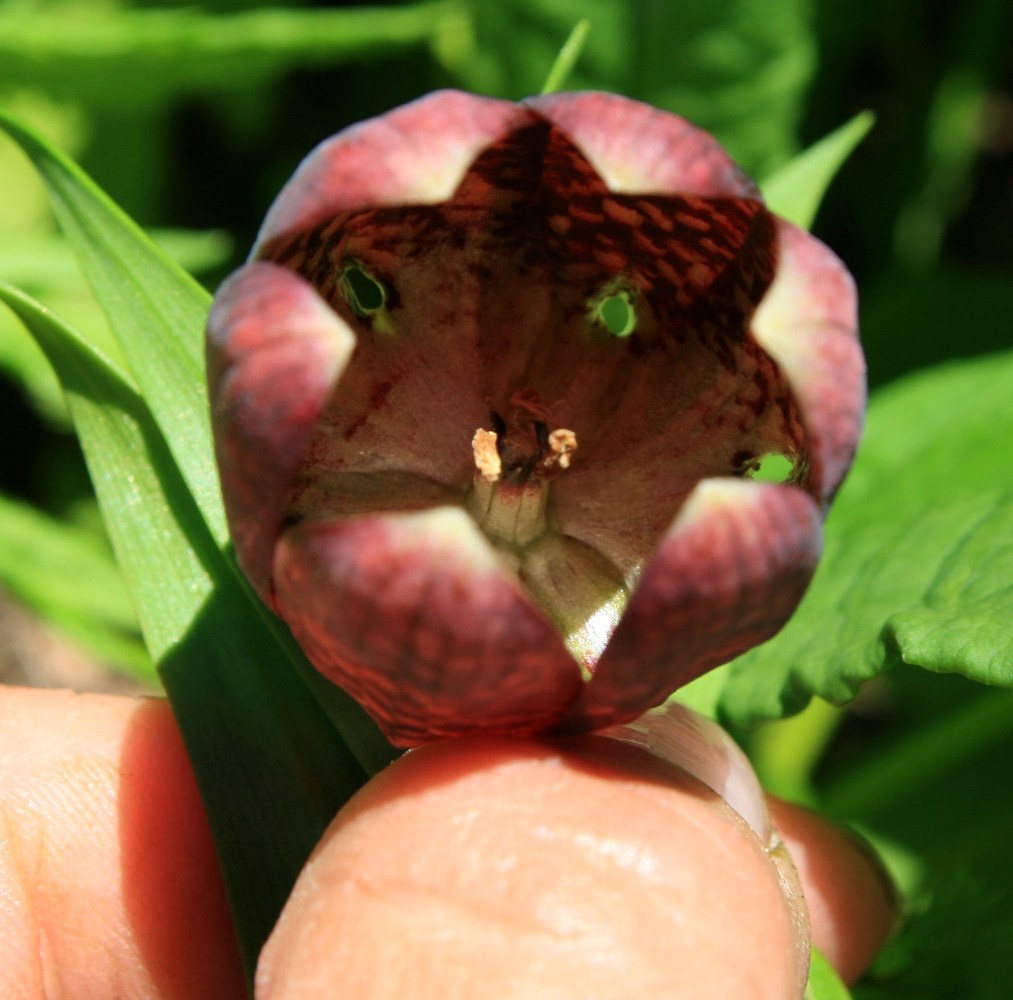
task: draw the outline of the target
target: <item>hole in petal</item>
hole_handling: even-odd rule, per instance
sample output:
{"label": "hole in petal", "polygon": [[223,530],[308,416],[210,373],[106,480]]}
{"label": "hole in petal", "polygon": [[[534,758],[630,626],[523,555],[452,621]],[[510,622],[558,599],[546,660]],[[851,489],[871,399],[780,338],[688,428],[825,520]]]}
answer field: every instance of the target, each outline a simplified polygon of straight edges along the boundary
{"label": "hole in petal", "polygon": [[795,463],[788,456],[778,453],[773,453],[763,456],[760,460],[752,476],[755,480],[771,483],[787,483],[792,481],[795,468]]}
{"label": "hole in petal", "polygon": [[598,304],[593,317],[600,323],[613,335],[619,337],[629,336],[636,327],[636,314],[629,293],[625,291],[618,291],[603,298]]}
{"label": "hole in petal", "polygon": [[355,312],[362,316],[366,316],[379,310],[386,304],[386,292],[382,284],[358,265],[353,264],[346,267],[342,276],[347,299]]}

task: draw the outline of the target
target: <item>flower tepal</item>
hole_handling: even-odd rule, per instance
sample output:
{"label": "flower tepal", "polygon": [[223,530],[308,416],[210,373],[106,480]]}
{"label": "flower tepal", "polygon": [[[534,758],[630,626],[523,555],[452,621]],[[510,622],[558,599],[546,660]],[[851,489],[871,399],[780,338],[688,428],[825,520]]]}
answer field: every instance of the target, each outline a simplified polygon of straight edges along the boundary
{"label": "flower tepal", "polygon": [[[857,339],[855,292],[845,268],[823,244],[768,212],[756,188],[711,137],[673,115],[603,92],[559,94],[515,104],[447,90],[341,132],[311,153],[271,207],[249,261],[220,288],[208,324],[208,362],[217,458],[238,560],[263,600],[286,621],[316,667],[358,699],[397,745],[471,732],[578,731],[629,721],[705,671],[775,634],[799,602],[819,558],[822,515],[851,462],[864,412],[864,365]],[[752,478],[765,455],[785,455],[792,469],[783,483]]]}

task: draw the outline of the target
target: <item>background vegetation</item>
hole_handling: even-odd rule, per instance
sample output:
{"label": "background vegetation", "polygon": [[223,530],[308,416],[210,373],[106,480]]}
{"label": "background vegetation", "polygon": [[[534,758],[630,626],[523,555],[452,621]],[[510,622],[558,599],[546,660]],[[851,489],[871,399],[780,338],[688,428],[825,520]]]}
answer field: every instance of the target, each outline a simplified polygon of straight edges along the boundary
{"label": "background vegetation", "polygon": [[[1013,451],[1013,65],[1007,57],[1013,8],[1006,0],[971,0],[962,4],[901,0],[862,9],[841,0],[453,0],[358,7],[220,1],[197,6],[0,0],[0,103],[68,151],[162,247],[210,288],[242,259],[274,194],[309,148],[343,126],[444,85],[513,98],[539,91],[558,48],[578,19],[590,18],[591,32],[568,86],[611,89],[682,113],[716,134],[745,168],[762,180],[775,174],[793,155],[866,108],[877,124],[830,189],[814,230],[847,261],[862,291],[862,329],[875,396],[868,444],[830,522],[827,561],[802,612],[780,638],[695,687],[689,697],[735,727],[769,786],[861,827],[883,853],[910,901],[908,921],[855,996],[867,998],[1001,998],[1013,979],[1013,867],[1007,863],[1013,812],[1013,682],[1013,522],[1008,470]],[[0,588],[102,661],[148,684],[157,684],[126,586],[112,558],[68,411],[50,365],[12,313],[0,312]],[[53,224],[44,187],[17,146],[0,136],[0,278],[44,302],[118,361],[123,355]],[[756,722],[804,708],[812,691],[849,704],[844,710],[817,698],[800,715],[756,729]]]}

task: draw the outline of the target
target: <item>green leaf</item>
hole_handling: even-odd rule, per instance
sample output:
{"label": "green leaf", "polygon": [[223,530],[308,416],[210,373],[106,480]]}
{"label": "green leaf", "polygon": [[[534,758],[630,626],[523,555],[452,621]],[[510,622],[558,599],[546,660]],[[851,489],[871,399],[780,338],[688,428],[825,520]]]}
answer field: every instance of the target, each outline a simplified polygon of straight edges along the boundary
{"label": "green leaf", "polygon": [[458,4],[449,0],[412,5],[336,10],[263,9],[213,15],[196,9],[135,10],[85,6],[59,10],[17,5],[0,14],[0,82],[13,88],[34,87],[69,96],[89,107],[113,106],[119,114],[132,107],[148,107],[184,91],[241,90],[294,66],[333,65],[377,53],[420,46],[434,40],[458,14]]}
{"label": "green leaf", "polygon": [[821,202],[834,177],[851,154],[872,128],[875,118],[870,111],[862,111],[842,126],[795,157],[761,185],[767,203],[772,211],[805,229],[811,228]]}
{"label": "green leaf", "polygon": [[71,161],[30,129],[0,111],[0,126],[20,145],[38,169],[50,193],[54,211],[115,334],[132,376],[157,422],[215,541],[224,546],[228,536],[212,453],[209,414],[204,374],[202,334],[211,298],[206,291],[163,252]]}
{"label": "green leaf", "polygon": [[[123,365],[122,354],[83,279],[72,250],[58,233],[28,230],[16,232],[0,240],[0,273],[5,281],[41,298],[63,315],[80,330],[87,331],[89,340],[105,354]],[[67,420],[61,391],[50,367],[32,340],[18,323],[4,313],[0,318],[0,367],[20,384],[29,395],[37,412],[51,423],[63,427]],[[176,230],[155,230],[148,234],[172,259],[190,271],[200,272],[222,265],[229,254],[230,242],[223,233]]]}
{"label": "green leaf", "polygon": [[[17,287],[28,288],[83,285],[76,258],[64,239],[52,232],[25,231],[4,239],[0,244],[0,273],[5,281]],[[189,272],[206,271],[224,264],[230,254],[231,242],[225,233],[217,231],[166,230],[148,230],[148,236],[174,261]]]}
{"label": "green leaf", "polygon": [[553,65],[560,41],[582,17],[594,26],[569,85],[573,89],[603,89],[624,94],[677,113],[716,135],[745,169],[761,177],[775,170],[795,152],[797,126],[803,110],[803,99],[815,66],[815,46],[808,5],[798,0],[732,0],[718,5],[711,0],[681,0],[676,4],[649,0],[469,0],[473,31],[455,46],[438,50],[466,88],[516,100],[541,90],[547,66]]}
{"label": "green leaf", "polygon": [[589,20],[585,18],[577,23],[562,47],[551,68],[540,93],[544,95],[554,93],[562,89],[576,64],[584,47],[591,26]]}
{"label": "green leaf", "polygon": [[[131,370],[129,374],[105,355],[102,363],[124,384],[136,385],[184,481],[179,488],[194,501],[215,544],[222,550],[229,543],[211,443],[203,357],[203,331],[210,295],[163,253],[75,164],[19,123],[0,112],[0,125],[19,141],[42,172],[59,219],[112,326]],[[283,625],[263,609],[230,556],[222,565],[244,586],[248,601],[266,618],[275,640],[264,647],[263,656],[269,660],[280,653],[295,666],[369,774],[388,763],[392,750],[372,723],[352,701],[311,667]],[[152,595],[152,608],[158,609],[157,596]]]}
{"label": "green leaf", "polygon": [[9,318],[6,312],[0,312],[0,370],[23,390],[36,413],[53,426],[66,428],[67,420],[62,393],[49,365],[33,340],[13,318]]}
{"label": "green leaf", "polygon": [[974,878],[959,870],[936,879],[915,905],[897,934],[876,959],[867,977],[853,988],[854,1000],[1005,1000],[1009,996],[1010,968],[1009,942],[1013,939],[1013,922],[1008,896],[1001,895],[988,880]]}
{"label": "green leaf", "polygon": [[1006,687],[1013,687],[1013,605],[1013,489],[1009,472],[1013,459],[1013,357],[1011,353],[940,367],[905,379],[876,394],[870,407],[867,433],[854,468],[827,521],[825,554],[813,584],[797,613],[777,637],[733,662],[720,705],[725,717],[743,725],[799,710],[813,693],[840,704],[852,697],[861,683],[899,661]]}
{"label": "green leaf", "polygon": [[285,629],[258,604],[225,548],[227,537],[210,440],[204,384],[202,334],[210,296],[172,262],[72,163],[12,120],[0,118],[42,172],[61,221],[117,336],[130,372],[113,363],[27,298],[8,288],[3,297],[34,334],[63,381],[119,561],[137,608],[143,633],[184,734],[215,831],[245,957],[250,968],[303,862],[335,811],[370,773],[389,761],[392,751],[360,709],[311,669]]}
{"label": "green leaf", "polygon": [[152,664],[137,635],[135,614],[127,591],[112,556],[99,537],[83,528],[50,518],[33,507],[0,495],[0,585],[98,658],[122,668],[143,682],[156,683]]}
{"label": "green leaf", "polygon": [[805,1000],[850,1000],[851,994],[848,990],[824,955],[817,948],[812,948],[809,976],[805,994]]}
{"label": "green leaf", "polygon": [[245,962],[250,971],[303,863],[337,809],[365,779],[365,774],[278,645],[273,630],[212,539],[141,396],[112,366],[40,305],[2,283],[0,296],[36,337],[62,380],[118,559],[136,603],[141,626],[188,746],[217,842]]}

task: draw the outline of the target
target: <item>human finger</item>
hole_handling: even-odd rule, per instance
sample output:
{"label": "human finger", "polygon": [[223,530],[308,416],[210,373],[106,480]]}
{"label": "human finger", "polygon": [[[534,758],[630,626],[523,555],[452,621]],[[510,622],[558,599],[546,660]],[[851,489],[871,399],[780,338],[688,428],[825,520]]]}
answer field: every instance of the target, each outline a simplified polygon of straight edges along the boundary
{"label": "human finger", "polygon": [[769,796],[768,803],[772,818],[791,855],[802,882],[811,924],[813,944],[822,952],[846,984],[852,984],[858,979],[890,935],[896,924],[899,907],[898,896],[880,862],[856,837],[812,811]]}
{"label": "human finger", "polygon": [[161,700],[0,688],[0,966],[7,995],[27,998],[70,995],[77,1000],[150,997],[159,1000],[223,1000],[244,995],[244,985],[209,828],[181,740],[167,704]]}
{"label": "human finger", "polygon": [[333,823],[305,869],[259,962],[257,981],[259,1000],[307,1000],[340,995],[375,1000],[449,998],[676,998],[744,997],[779,1000],[802,995],[807,955],[796,904],[783,892],[781,872],[753,830],[721,797],[684,771],[642,749],[599,736],[567,741],[461,739],[428,746],[405,755],[360,791]]}

